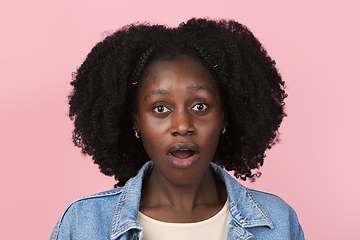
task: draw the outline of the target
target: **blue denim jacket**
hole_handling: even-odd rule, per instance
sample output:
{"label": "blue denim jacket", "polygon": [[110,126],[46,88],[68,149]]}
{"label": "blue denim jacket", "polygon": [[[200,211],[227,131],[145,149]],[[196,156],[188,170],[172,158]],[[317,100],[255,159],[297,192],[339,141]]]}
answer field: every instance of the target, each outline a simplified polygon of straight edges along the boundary
{"label": "blue denim jacket", "polygon": [[[50,238],[52,240],[61,240],[70,239],[74,240],[97,239],[125,240],[138,239],[142,240],[143,236],[142,229],[138,221],[138,211],[143,177],[148,170],[152,169],[153,163],[150,161],[143,166],[135,177],[131,178],[123,187],[114,189],[87,197],[82,198],[72,203],[65,211],[57,223]],[[274,195],[254,190],[247,189],[216,164],[211,163],[212,167],[218,175],[220,179],[225,182],[229,200],[229,209],[230,213],[228,219],[227,239],[282,240],[290,240],[304,239],[303,231],[298,221],[296,214],[292,208],[280,198]]]}

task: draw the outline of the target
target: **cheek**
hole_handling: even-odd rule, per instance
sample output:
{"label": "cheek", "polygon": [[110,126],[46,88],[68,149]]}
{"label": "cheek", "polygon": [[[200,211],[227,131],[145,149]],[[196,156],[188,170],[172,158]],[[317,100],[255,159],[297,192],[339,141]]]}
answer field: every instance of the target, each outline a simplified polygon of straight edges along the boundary
{"label": "cheek", "polygon": [[163,140],[165,135],[166,135],[167,130],[167,125],[166,121],[162,121],[156,118],[154,118],[148,117],[145,113],[145,115],[139,117],[139,125],[142,137],[142,140],[144,147],[150,158],[154,158],[156,154],[160,151],[161,151],[161,146],[165,146],[167,144],[164,144]]}
{"label": "cheek", "polygon": [[219,140],[222,127],[222,121],[219,117],[215,117],[213,118],[205,120],[207,121],[202,121],[198,123],[197,130],[198,135],[199,133],[199,139],[203,141],[205,146],[209,149],[213,148],[215,153],[215,151]]}
{"label": "cheek", "polygon": [[209,115],[204,118],[201,119],[198,123],[199,128],[200,128],[208,134],[210,135],[211,134],[217,135],[219,136],[223,126],[224,116],[223,111],[222,113],[221,108],[220,108],[215,111],[214,111]]}
{"label": "cheek", "polygon": [[217,126],[213,126],[212,130],[211,128],[210,130],[208,127],[206,137],[206,144],[209,148],[214,149],[214,153],[217,147],[220,136],[220,132],[218,124]]}
{"label": "cheek", "polygon": [[163,119],[154,117],[151,113],[145,113],[142,115],[140,115],[139,121],[139,125],[142,136],[146,138],[152,138],[158,136],[163,135],[165,130],[168,126],[168,121],[167,121]]}

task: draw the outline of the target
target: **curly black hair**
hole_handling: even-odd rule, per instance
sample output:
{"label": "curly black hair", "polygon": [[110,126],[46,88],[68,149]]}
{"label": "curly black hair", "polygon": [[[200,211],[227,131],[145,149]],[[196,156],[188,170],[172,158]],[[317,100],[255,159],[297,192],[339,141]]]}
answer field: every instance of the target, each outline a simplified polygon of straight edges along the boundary
{"label": "curly black hair", "polygon": [[221,134],[218,146],[213,161],[243,180],[259,177],[260,173],[251,171],[263,165],[266,150],[272,147],[278,140],[278,129],[284,116],[285,85],[273,61],[256,37],[243,25],[235,21],[200,19],[193,18],[173,29],[162,25],[136,24],[125,26],[95,45],[81,66],[73,76],[73,91],[69,97],[69,116],[74,122],[73,140],[75,145],[81,148],[84,154],[90,155],[105,175],[114,176],[117,181],[116,186],[121,186],[138,171],[149,158],[140,140],[136,139],[134,135],[131,112],[136,105],[137,94],[142,85],[143,75],[149,65],[155,61],[185,55],[195,58],[205,66],[214,78],[220,92],[222,103],[228,113],[228,125],[226,134]]}

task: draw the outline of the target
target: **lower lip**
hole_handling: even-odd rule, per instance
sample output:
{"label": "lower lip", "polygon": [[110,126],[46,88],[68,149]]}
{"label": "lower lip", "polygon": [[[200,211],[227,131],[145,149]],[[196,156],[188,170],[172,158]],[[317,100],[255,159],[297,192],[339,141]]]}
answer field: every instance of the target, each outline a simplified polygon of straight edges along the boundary
{"label": "lower lip", "polygon": [[190,157],[182,159],[181,158],[177,158],[169,154],[167,155],[168,159],[172,166],[176,167],[177,168],[188,168],[192,166],[198,160],[200,156],[199,153],[197,153]]}

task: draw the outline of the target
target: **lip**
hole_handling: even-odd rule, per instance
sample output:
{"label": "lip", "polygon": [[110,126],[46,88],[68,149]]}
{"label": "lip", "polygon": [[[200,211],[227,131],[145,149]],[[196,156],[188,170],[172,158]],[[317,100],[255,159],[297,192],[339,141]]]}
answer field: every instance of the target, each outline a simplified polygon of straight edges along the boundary
{"label": "lip", "polygon": [[[177,168],[188,168],[192,166],[193,164],[197,162],[200,156],[200,152],[198,146],[194,144],[190,143],[176,143],[171,146],[166,154],[169,161],[171,165]],[[179,158],[172,156],[171,152],[177,151],[179,150],[191,150],[195,152],[194,155],[191,156],[187,158]]]}

